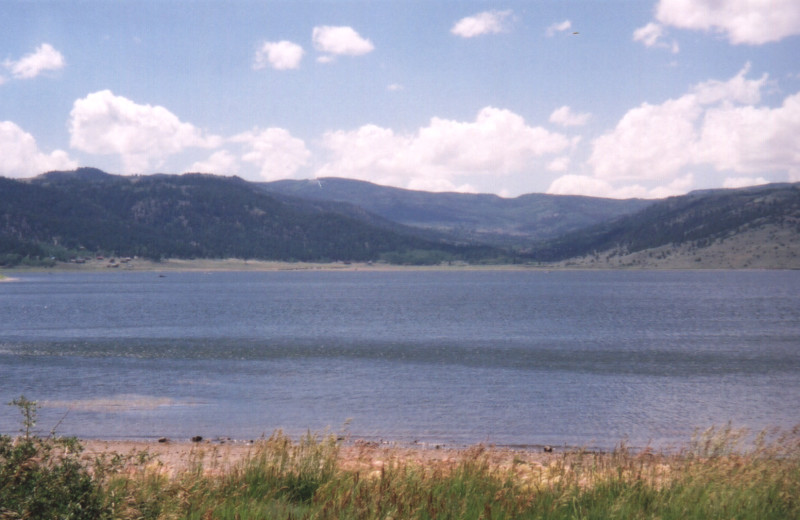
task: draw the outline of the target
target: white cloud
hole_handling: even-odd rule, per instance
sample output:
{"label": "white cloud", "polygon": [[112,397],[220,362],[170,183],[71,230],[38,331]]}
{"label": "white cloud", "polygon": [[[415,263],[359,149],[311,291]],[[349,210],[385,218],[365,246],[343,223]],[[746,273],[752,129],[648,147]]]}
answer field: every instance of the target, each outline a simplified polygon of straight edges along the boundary
{"label": "white cloud", "polygon": [[387,86],[387,90],[391,92],[393,92],[402,91],[404,88],[402,84],[394,83]]}
{"label": "white cloud", "polygon": [[582,195],[604,197],[609,197],[613,191],[613,187],[606,181],[589,176],[569,174],[560,177],[553,181],[545,193],[557,195]]}
{"label": "white cloud", "polygon": [[674,53],[679,52],[679,48],[678,43],[674,40],[670,43],[665,42],[664,39],[666,32],[663,26],[659,24],[651,22],[644,26],[635,30],[633,34],[633,40],[642,42],[647,47],[669,48]]}
{"label": "white cloud", "polygon": [[[765,75],[758,79],[746,79],[751,66],[747,63],[734,77],[726,81],[711,80],[695,85],[686,95],[655,105],[645,103],[627,112],[613,130],[595,139],[588,163],[594,173],[593,179],[615,184],[635,182],[662,183],[665,187],[662,192],[671,192],[686,185],[686,168],[710,167],[719,172],[733,172],[761,180],[766,173],[776,175],[785,174],[788,180],[800,180],[800,125],[800,93],[788,96],[778,108],[759,106],[762,90],[769,78]],[[576,186],[576,179],[567,179],[553,188],[562,190],[568,181]]]}
{"label": "white cloud", "polygon": [[473,122],[464,122],[435,118],[414,134],[398,135],[391,130],[373,125],[365,125],[353,131],[326,132],[322,145],[330,151],[330,160],[317,171],[317,176],[335,176],[356,178],[391,185],[409,187],[427,186],[442,190],[472,189],[464,180],[471,177],[505,175],[526,171],[535,158],[561,152],[570,147],[570,142],[563,134],[552,133],[543,128],[528,126],[522,117],[507,110],[488,107],[481,110]]}
{"label": "white cloud", "polygon": [[494,11],[483,12],[467,17],[463,18],[455,23],[451,30],[452,34],[466,38],[471,38],[479,35],[500,33],[508,30],[512,12],[511,10],[499,11]]}
{"label": "white cloud", "polygon": [[356,56],[366,54],[374,50],[374,46],[369,40],[362,37],[351,27],[343,26],[316,26],[312,32],[312,38],[315,49],[321,52],[329,54],[319,61],[332,61],[332,55],[347,55]]}
{"label": "white cloud", "polygon": [[270,66],[277,70],[282,70],[295,69],[299,68],[304,52],[301,46],[291,42],[283,40],[278,42],[264,42],[256,52],[253,64],[253,69],[258,70]]}
{"label": "white cloud", "polygon": [[215,152],[205,161],[199,161],[192,164],[187,171],[201,173],[208,173],[220,175],[228,175],[237,174],[239,167],[238,159],[232,154],[226,150],[220,150]]}
{"label": "white cloud", "polygon": [[645,26],[635,30],[633,36],[634,41],[641,41],[645,46],[650,47],[656,44],[664,34],[663,26],[651,22]]}
{"label": "white cloud", "polygon": [[566,20],[559,23],[555,23],[549,26],[546,31],[546,35],[549,37],[555,36],[554,35],[559,32],[563,32],[568,30],[572,27],[571,22],[572,21]]}
{"label": "white cloud", "polygon": [[248,147],[248,151],[243,155],[242,160],[256,165],[259,169],[259,178],[251,180],[269,181],[290,178],[303,166],[307,164],[310,153],[301,139],[293,137],[287,130],[280,128],[268,128],[263,130],[257,129],[239,134],[229,139],[233,142],[243,143]]}
{"label": "white cloud", "polygon": [[660,0],[656,9],[656,18],[663,24],[684,29],[723,32],[732,44],[749,44],[756,45],[778,41],[789,36],[800,34],[800,3],[796,0]]}
{"label": "white cloud", "polygon": [[65,61],[61,53],[48,43],[44,43],[37,48],[35,52],[28,54],[16,61],[8,60],[4,61],[4,66],[9,70],[14,78],[19,79],[28,79],[33,78],[45,71],[61,70],[65,65]]}
{"label": "white cloud", "polygon": [[93,154],[119,154],[123,161],[125,173],[144,172],[153,165],[159,166],[166,157],[190,147],[201,147],[210,148],[220,145],[220,137],[206,136],[191,124],[182,122],[164,107],[138,104],[124,97],[116,96],[109,90],[102,90],[88,95],[74,102],[69,125],[71,136],[70,144],[73,148]]}
{"label": "white cloud", "polygon": [[582,126],[586,124],[592,116],[588,113],[574,113],[569,106],[565,105],[557,109],[550,115],[549,120],[550,122],[564,126]]}
{"label": "white cloud", "polygon": [[554,159],[548,163],[547,168],[549,171],[558,172],[563,172],[568,170],[570,165],[571,161],[570,157],[562,156]]}
{"label": "white cloud", "polygon": [[761,97],[761,90],[768,80],[768,74],[763,74],[761,78],[757,80],[749,80],[745,78],[751,69],[751,65],[748,61],[735,77],[727,81],[711,80],[698,84],[692,90],[696,97],[698,102],[705,105],[712,104],[722,101],[728,101],[746,104],[754,104],[759,102]]}
{"label": "white cloud", "polygon": [[718,170],[749,174],[755,174],[771,171],[787,171],[789,180],[800,180],[800,141],[797,137],[800,133],[800,92],[786,98],[779,108],[721,105],[707,111],[703,120],[701,137],[697,145],[697,161],[710,163]]}
{"label": "white cloud", "polygon": [[674,180],[670,183],[652,188],[647,188],[639,184],[632,184],[616,187],[611,183],[598,178],[584,175],[570,175],[560,177],[552,182],[546,193],[557,195],[579,195],[622,199],[633,198],[646,198],[650,199],[661,198],[683,194],[690,190],[694,182],[693,175],[689,174]]}
{"label": "white cloud", "polygon": [[701,113],[701,109],[694,96],[688,95],[675,100],[669,100],[660,105],[644,104],[627,112],[619,122],[614,130],[594,140],[592,154],[588,160],[597,177],[609,180],[656,179],[676,174],[692,160],[691,149],[697,138],[695,122]]}
{"label": "white cloud", "polygon": [[0,126],[0,175],[19,178],[34,176],[52,170],[67,170],[77,168],[77,163],[69,158],[66,152],[57,149],[49,154],[41,152],[33,136],[23,130],[17,125],[10,121],[1,121]]}
{"label": "white cloud", "polygon": [[724,180],[723,185],[724,188],[741,188],[751,186],[755,186],[759,185],[768,184],[769,182],[768,180],[762,177],[729,177]]}

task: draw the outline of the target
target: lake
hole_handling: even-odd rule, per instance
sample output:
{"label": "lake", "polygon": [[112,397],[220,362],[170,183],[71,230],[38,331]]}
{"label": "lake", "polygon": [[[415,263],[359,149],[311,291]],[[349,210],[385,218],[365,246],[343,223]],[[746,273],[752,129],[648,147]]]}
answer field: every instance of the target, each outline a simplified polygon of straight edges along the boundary
{"label": "lake", "polygon": [[[372,271],[188,272],[38,273],[13,275],[19,280],[0,284],[0,401],[5,404],[21,394],[40,403],[38,430],[88,438],[121,439],[187,438],[194,435],[251,439],[281,429],[294,436],[310,431],[348,432],[353,438],[454,445],[470,444],[583,446],[609,449],[624,439],[632,446],[669,447],[686,443],[695,429],[731,422],[735,428],[791,427],[800,422],[800,271],[497,271]],[[21,416],[14,407],[0,405],[0,433],[17,433]]]}

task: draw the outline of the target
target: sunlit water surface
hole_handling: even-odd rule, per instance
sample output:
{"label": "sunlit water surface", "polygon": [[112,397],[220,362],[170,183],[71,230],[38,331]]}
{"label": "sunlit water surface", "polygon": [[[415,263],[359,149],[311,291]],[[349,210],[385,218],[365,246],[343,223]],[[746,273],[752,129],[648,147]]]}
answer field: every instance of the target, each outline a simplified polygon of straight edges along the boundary
{"label": "sunlit water surface", "polygon": [[[87,438],[229,437],[249,440],[280,428],[294,436],[309,430],[348,431],[352,437],[421,443],[580,446],[610,448],[625,438],[633,446],[668,447],[686,443],[695,429],[730,422],[737,428],[791,427],[800,421],[800,272],[622,271],[584,272],[503,271],[487,272],[348,272],[295,271],[251,273],[70,273],[17,275],[18,281],[0,284],[0,400],[5,403],[22,394],[41,403],[38,429]],[[0,433],[16,433],[20,423],[17,409],[0,405]]]}

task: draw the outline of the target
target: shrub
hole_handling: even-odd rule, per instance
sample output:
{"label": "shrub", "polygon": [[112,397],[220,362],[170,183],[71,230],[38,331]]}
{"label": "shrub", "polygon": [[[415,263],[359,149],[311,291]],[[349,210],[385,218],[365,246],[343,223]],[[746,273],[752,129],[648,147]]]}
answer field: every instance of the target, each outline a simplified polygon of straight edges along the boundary
{"label": "shrub", "polygon": [[80,462],[79,457],[82,448],[75,438],[38,437],[32,434],[36,416],[37,403],[22,396],[8,404],[19,407],[24,418],[21,435],[15,438],[0,434],[0,519],[24,518],[77,520],[82,519],[101,519],[108,516],[104,506],[101,490],[88,471]]}

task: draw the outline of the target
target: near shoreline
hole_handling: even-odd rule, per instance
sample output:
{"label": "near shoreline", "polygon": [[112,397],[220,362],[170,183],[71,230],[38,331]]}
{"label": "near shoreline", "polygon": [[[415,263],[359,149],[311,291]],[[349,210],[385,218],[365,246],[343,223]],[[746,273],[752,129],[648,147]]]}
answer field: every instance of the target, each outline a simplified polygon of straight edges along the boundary
{"label": "near shoreline", "polygon": [[[81,456],[88,461],[98,458],[120,456],[130,460],[150,459],[153,467],[166,474],[175,475],[190,470],[200,462],[209,472],[222,473],[253,457],[262,441],[233,441],[225,442],[204,440],[200,442],[178,441],[80,440],[84,450]],[[492,466],[499,468],[522,462],[543,467],[564,454],[540,449],[516,449],[481,445],[469,447],[427,446],[398,445],[393,443],[365,441],[338,442],[338,463],[342,469],[359,471],[380,469],[387,465],[411,464],[432,468],[450,468],[478,449],[486,453]]]}

